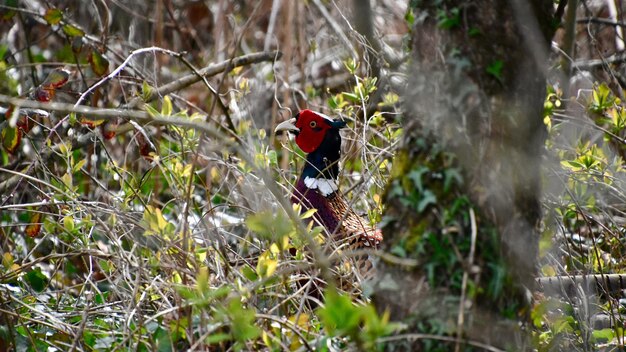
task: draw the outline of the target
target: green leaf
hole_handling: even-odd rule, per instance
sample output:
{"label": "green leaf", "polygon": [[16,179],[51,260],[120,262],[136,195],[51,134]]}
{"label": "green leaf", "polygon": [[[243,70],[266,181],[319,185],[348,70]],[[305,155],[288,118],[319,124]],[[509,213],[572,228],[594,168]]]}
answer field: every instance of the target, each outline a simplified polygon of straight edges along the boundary
{"label": "green leaf", "polygon": [[318,309],[318,313],[323,323],[324,327],[332,337],[339,333],[348,333],[359,328],[359,323],[361,319],[361,315],[357,307],[353,306],[351,299],[347,296],[338,294],[333,288],[325,293],[325,307]]}
{"label": "green leaf", "polygon": [[155,109],[155,108],[148,104],[144,104],[144,107],[146,111],[151,117],[155,117],[160,115],[160,112]]}
{"label": "green leaf", "polygon": [[164,234],[169,225],[171,225],[164,217],[162,213],[161,209],[149,205],[145,208],[143,216],[142,224],[146,228],[145,235],[157,235]]}
{"label": "green leaf", "polygon": [[347,92],[341,92],[342,96],[355,103],[360,103],[360,99],[356,94]]}
{"label": "green leaf", "polygon": [[84,159],[82,159],[72,167],[73,174],[81,170],[82,167],[86,164],[87,160],[86,158]]}
{"label": "green leaf", "polygon": [[145,81],[143,81],[142,85],[142,89],[141,96],[144,101],[148,101],[152,93],[152,87]]}
{"label": "green leaf", "polygon": [[359,66],[359,62],[353,58],[348,58],[343,62],[344,66],[348,71],[350,74],[354,75]]}
{"label": "green leaf", "polygon": [[255,311],[243,308],[239,298],[237,297],[230,300],[228,308],[228,313],[232,323],[231,324],[232,333],[235,340],[242,342],[258,337],[260,335],[261,331],[254,323],[256,315]]}
{"label": "green leaf", "polygon": [[475,27],[473,27],[468,30],[468,34],[471,38],[472,37],[478,36],[482,34],[482,32],[479,28]]}
{"label": "green leaf", "polygon": [[49,25],[55,25],[59,23],[62,19],[63,18],[63,14],[61,10],[54,8],[52,8],[47,10],[44,16],[44,18]]}
{"label": "green leaf", "polygon": [[248,266],[246,266],[241,269],[242,273],[248,280],[252,281],[256,281],[258,278],[257,272]]}
{"label": "green leaf", "polygon": [[35,291],[39,292],[43,291],[47,283],[47,277],[42,273],[40,268],[37,268],[28,272],[27,272],[25,276],[26,280],[29,284]]}
{"label": "green leaf", "polygon": [[230,339],[230,335],[225,333],[215,333],[217,334],[212,334],[207,337],[204,341],[205,343],[210,345],[212,344],[216,344]]}
{"label": "green leaf", "polygon": [[57,89],[65,85],[68,81],[71,73],[68,69],[58,68],[49,73],[45,80],[41,85],[42,88],[47,89]]}
{"label": "green leaf", "polygon": [[172,114],[173,108],[171,98],[170,100],[169,96],[165,96],[162,102],[161,115],[165,116],[169,116]]}
{"label": "green leaf", "polygon": [[563,160],[562,162],[561,160],[561,165],[570,169],[575,170],[573,171],[579,170],[585,168],[585,164],[584,166],[582,163],[572,160]]}
{"label": "green leaf", "polygon": [[448,13],[444,10],[440,10],[437,14],[438,26],[443,29],[451,29],[460,25],[460,9],[454,6]]}
{"label": "green leaf", "polygon": [[198,272],[198,274],[196,280],[196,286],[197,290],[201,293],[209,291],[209,271],[207,267],[201,267]]}
{"label": "green leaf", "polygon": [[18,127],[13,127],[5,126],[0,134],[0,136],[2,139],[2,144],[5,149],[11,154],[15,153],[20,143],[22,136],[22,132]]}
{"label": "green leaf", "polygon": [[80,37],[84,36],[85,33],[79,28],[75,26],[70,24],[62,25],[62,29],[65,34],[71,37]]}
{"label": "green leaf", "polygon": [[606,83],[603,83],[598,86],[592,91],[592,100],[589,109],[594,112],[601,113],[607,108],[611,107],[615,101],[615,97],[613,96],[609,87]]}
{"label": "green leaf", "polygon": [[452,186],[456,184],[461,184],[463,183],[463,179],[461,174],[458,169],[452,168],[444,170],[444,191],[445,193],[449,192]]}
{"label": "green leaf", "polygon": [[0,61],[4,60],[5,58],[5,56],[8,50],[8,47],[5,45],[0,45]]}
{"label": "green leaf", "polygon": [[93,71],[96,75],[101,76],[105,75],[108,72],[109,62],[99,51],[94,49],[92,50],[88,60]]}
{"label": "green leaf", "polygon": [[102,292],[104,293],[94,295],[94,299],[96,304],[102,304],[106,303],[110,292]]}
{"label": "green leaf", "polygon": [[603,340],[608,341],[612,340],[615,336],[615,332],[613,329],[609,328],[604,328],[606,329],[597,330],[593,330],[592,333],[593,337],[597,340]]}
{"label": "green leaf", "polygon": [[246,224],[249,229],[262,237],[275,241],[291,234],[294,232],[294,227],[291,221],[281,211],[275,215],[270,211],[264,211],[248,216],[246,219]]}
{"label": "green leaf", "polygon": [[85,330],[83,333],[83,342],[88,346],[92,348],[93,348],[94,345],[96,341],[96,337],[93,333],[86,329]]}
{"label": "green leaf", "polygon": [[330,108],[333,109],[333,110],[338,108],[338,104],[339,105],[335,96],[331,96],[331,97],[327,99],[327,103]]}
{"label": "green leaf", "polygon": [[267,152],[267,157],[269,161],[270,165],[278,165],[277,158],[277,154],[275,150],[271,150]]}
{"label": "green leaf", "polygon": [[302,214],[300,216],[301,219],[305,219],[309,218],[314,215],[317,211],[317,209],[313,208],[308,210]]}
{"label": "green leaf", "polygon": [[407,23],[408,27],[412,27],[415,21],[415,14],[412,8],[409,8],[405,14],[405,16],[404,18]]}
{"label": "green leaf", "polygon": [[502,71],[504,63],[502,60],[495,60],[486,68],[486,72],[491,75],[498,79],[502,79]]}
{"label": "green leaf", "polygon": [[430,190],[426,190],[423,194],[422,197],[417,206],[417,212],[421,212],[426,209],[429,205],[437,203],[437,199],[434,193]]}
{"label": "green leaf", "polygon": [[65,230],[69,232],[72,232],[75,228],[75,223],[73,217],[70,215],[63,217],[63,222]]}
{"label": "green leaf", "polygon": [[389,323],[390,313],[387,309],[380,317],[372,305],[367,305],[360,307],[364,319],[363,330],[364,336],[366,341],[371,344],[374,344],[376,340],[389,334],[396,330],[398,330],[403,326],[398,323]]}
{"label": "green leaf", "polygon": [[159,352],[164,352],[171,351],[172,341],[172,334],[171,334],[166,330],[162,328],[158,328],[153,335],[153,337],[157,345],[157,347],[156,351]]}
{"label": "green leaf", "polygon": [[415,169],[408,173],[408,175],[409,179],[413,181],[413,183],[417,189],[421,192],[425,189],[424,188],[422,181],[422,176],[430,170],[426,166],[422,166]]}
{"label": "green leaf", "polygon": [[267,278],[273,275],[277,268],[278,264],[278,260],[275,255],[268,250],[263,253],[259,257],[257,265],[257,272],[259,276],[263,278]]}

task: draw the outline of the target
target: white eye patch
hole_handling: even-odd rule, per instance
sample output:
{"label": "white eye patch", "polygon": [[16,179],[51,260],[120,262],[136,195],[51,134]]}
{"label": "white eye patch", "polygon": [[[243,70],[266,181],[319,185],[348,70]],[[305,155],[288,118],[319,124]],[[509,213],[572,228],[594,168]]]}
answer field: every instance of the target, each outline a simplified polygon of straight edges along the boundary
{"label": "white eye patch", "polygon": [[333,179],[305,177],[304,182],[308,189],[317,189],[325,197],[329,195],[338,190],[337,184]]}

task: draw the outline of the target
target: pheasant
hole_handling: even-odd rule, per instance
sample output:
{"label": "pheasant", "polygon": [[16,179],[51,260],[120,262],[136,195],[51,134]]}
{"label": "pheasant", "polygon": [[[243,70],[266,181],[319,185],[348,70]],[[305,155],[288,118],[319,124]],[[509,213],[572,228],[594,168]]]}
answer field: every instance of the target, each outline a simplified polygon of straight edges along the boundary
{"label": "pheasant", "polygon": [[[340,129],[347,125],[343,120],[333,119],[323,114],[309,110],[301,110],[295,117],[281,123],[275,128],[275,132],[286,131],[295,134],[295,142],[307,155],[306,162],[292,194],[291,202],[301,204],[303,212],[313,208],[317,210],[313,216],[326,230],[331,235],[333,240],[342,245],[347,243],[348,249],[378,248],[383,238],[381,231],[370,226],[368,221],[359,216],[351,209],[341,193],[338,186],[339,163],[341,148],[341,142]],[[357,259],[356,265],[359,270],[360,275],[366,277],[372,275],[371,261],[365,256]]]}

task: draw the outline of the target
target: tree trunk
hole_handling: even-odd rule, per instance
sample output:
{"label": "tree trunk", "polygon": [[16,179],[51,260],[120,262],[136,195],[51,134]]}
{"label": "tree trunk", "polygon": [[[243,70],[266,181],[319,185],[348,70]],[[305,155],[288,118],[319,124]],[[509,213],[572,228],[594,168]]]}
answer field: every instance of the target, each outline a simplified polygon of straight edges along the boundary
{"label": "tree trunk", "polygon": [[[406,321],[413,332],[443,334],[516,350],[528,348],[524,327],[530,312],[530,293],[533,289],[538,249],[538,226],[540,219],[540,161],[546,135],[542,115],[545,92],[545,73],[552,28],[552,1],[500,0],[447,1],[413,1],[415,22],[411,38],[412,62],[405,98],[404,133],[403,143],[394,163],[391,183],[387,191],[387,209],[384,219],[385,249],[397,255],[415,258],[420,264],[414,269],[382,262],[373,300],[380,310],[390,309],[393,319]],[[401,343],[426,347],[441,343],[433,340]],[[462,344],[453,342],[458,351]]]}

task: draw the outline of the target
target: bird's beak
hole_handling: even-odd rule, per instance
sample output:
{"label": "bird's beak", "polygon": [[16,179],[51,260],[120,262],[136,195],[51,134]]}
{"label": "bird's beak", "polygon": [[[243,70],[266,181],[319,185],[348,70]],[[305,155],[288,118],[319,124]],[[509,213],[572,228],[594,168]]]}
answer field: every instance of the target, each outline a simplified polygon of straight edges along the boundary
{"label": "bird's beak", "polygon": [[297,133],[300,131],[295,125],[296,120],[294,117],[290,119],[282,122],[278,125],[276,127],[274,131],[276,133],[282,131],[289,131]]}

